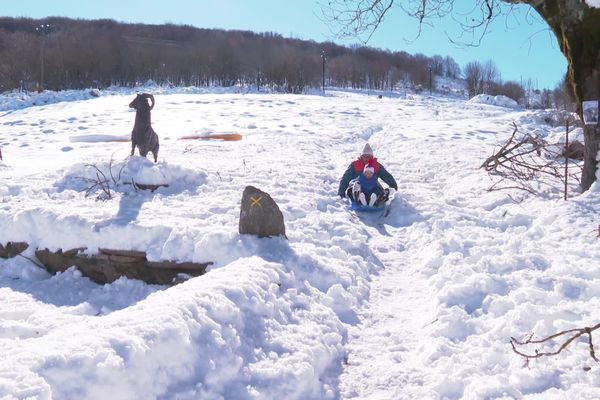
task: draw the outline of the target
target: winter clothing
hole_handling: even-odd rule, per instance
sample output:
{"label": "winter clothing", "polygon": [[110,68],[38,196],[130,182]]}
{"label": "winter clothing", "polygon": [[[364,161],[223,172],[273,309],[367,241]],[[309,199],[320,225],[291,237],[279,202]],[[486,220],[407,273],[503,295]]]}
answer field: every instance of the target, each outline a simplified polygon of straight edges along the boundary
{"label": "winter clothing", "polygon": [[[346,196],[346,192],[352,180],[358,178],[363,173],[365,164],[360,157],[349,165],[344,174],[340,182],[338,190],[338,195],[343,198]],[[376,158],[371,158],[367,163],[371,164],[374,170],[374,174],[373,178],[375,179],[379,178],[391,188],[397,190],[398,186],[393,176],[378,162]],[[381,188],[381,192],[379,189],[374,190],[380,195],[383,191],[382,185],[377,184],[377,188]]]}
{"label": "winter clothing", "polygon": [[367,202],[367,198],[364,193],[361,192],[358,197],[358,202],[363,205],[367,205],[367,204],[372,207],[375,206],[376,203],[379,198],[376,193],[371,194],[368,201]]}
{"label": "winter clothing", "polygon": [[373,165],[368,163],[369,164],[365,165],[363,172],[365,174],[369,173],[374,174],[375,170]]}
{"label": "winter clothing", "polygon": [[[365,174],[365,172],[358,177],[358,181],[360,185],[361,191],[359,199],[362,204],[365,205],[369,202],[369,205],[373,205],[377,199],[383,195],[384,190],[382,186],[378,184],[378,180],[377,176],[373,174],[369,179]],[[367,165],[364,169],[366,173],[369,170],[373,171],[373,167],[371,165]]]}
{"label": "winter clothing", "polygon": [[361,186],[361,191],[365,193],[366,194],[370,194],[376,192],[378,187],[377,177],[374,174],[371,178],[367,178],[365,174],[361,174],[358,179]]}
{"label": "winter clothing", "polygon": [[369,144],[367,142],[363,148],[361,155],[369,155],[373,156],[374,154]]}
{"label": "winter clothing", "polygon": [[374,170],[374,174],[378,172],[380,168],[380,164],[378,163],[376,158],[373,157],[366,162],[364,162],[362,158],[359,158],[352,163],[356,172],[357,172],[357,175],[364,172],[364,168],[369,164]]}

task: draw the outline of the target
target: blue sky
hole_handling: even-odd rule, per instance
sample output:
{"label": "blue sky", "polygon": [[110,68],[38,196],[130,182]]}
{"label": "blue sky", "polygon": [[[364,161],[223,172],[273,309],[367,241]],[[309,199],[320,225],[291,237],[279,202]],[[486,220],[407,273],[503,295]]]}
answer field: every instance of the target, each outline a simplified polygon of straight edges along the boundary
{"label": "blue sky", "polygon": [[[203,28],[238,29],[259,32],[275,32],[287,37],[319,41],[331,40],[344,45],[360,43],[360,39],[338,39],[333,36],[329,27],[321,19],[320,7],[317,0],[176,0],[162,1],[140,0],[2,0],[2,16],[41,18],[48,16],[61,16],[86,19],[108,18],[124,22],[159,24],[165,23],[186,24]],[[415,39],[418,29],[417,21],[408,17],[398,8],[393,9],[380,28],[368,42],[369,46],[414,54],[450,56],[463,67],[467,62],[492,60],[498,68],[504,81],[513,80],[521,83],[530,78],[540,88],[554,88],[566,72],[567,64],[558,47],[556,40],[543,21],[528,14],[529,6],[519,6],[509,19],[498,18],[478,47],[458,47],[450,42],[447,37],[457,31],[455,23],[448,19],[435,22],[435,26],[424,26],[421,36]]]}

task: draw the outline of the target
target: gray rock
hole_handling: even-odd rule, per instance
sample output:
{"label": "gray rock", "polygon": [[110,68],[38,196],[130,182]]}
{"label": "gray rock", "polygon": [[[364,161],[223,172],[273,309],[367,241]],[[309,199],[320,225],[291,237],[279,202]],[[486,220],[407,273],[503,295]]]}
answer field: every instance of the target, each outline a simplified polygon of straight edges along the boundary
{"label": "gray rock", "polygon": [[262,191],[252,186],[247,186],[244,190],[242,197],[239,226],[239,233],[255,235],[260,237],[281,236],[286,237],[283,215],[278,206],[268,193]]}

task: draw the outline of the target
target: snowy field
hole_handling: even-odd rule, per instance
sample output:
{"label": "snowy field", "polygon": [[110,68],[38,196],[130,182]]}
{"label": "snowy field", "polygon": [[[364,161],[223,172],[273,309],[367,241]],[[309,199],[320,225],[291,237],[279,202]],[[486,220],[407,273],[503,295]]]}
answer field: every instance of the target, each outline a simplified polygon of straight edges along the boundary
{"label": "snowy field", "polygon": [[[492,181],[479,166],[512,132],[512,121],[522,130],[559,140],[565,129],[544,125],[544,113],[523,110],[489,99],[482,102],[402,93],[377,95],[330,91],[326,96],[267,94],[152,88],[157,102],[151,116],[161,144],[158,163],[129,155],[134,113],[127,106],[136,93],[132,90],[82,91],[38,95],[8,94],[0,96],[0,242],[25,241],[32,245],[23,255],[32,258],[35,247],[55,250],[79,247],[141,250],[154,260],[215,262],[206,274],[170,288],[125,279],[97,286],[73,268],[53,277],[23,256],[0,261],[0,399],[22,399],[600,399],[600,367],[590,358],[584,337],[557,356],[532,361],[528,366],[510,349],[510,336],[522,339],[533,333],[537,339],[561,330],[596,325],[600,320],[599,186],[564,202],[560,188],[539,199],[514,191],[487,191]],[[400,186],[389,216],[355,214],[336,194],[339,178],[367,141]],[[261,239],[237,234],[242,190],[250,184],[271,194],[283,212],[288,238]],[[109,176],[114,175],[113,199],[102,201],[100,192],[85,193],[98,168]],[[180,140],[184,135],[243,134],[241,141]],[[130,180],[168,184],[154,192],[134,190]]]}

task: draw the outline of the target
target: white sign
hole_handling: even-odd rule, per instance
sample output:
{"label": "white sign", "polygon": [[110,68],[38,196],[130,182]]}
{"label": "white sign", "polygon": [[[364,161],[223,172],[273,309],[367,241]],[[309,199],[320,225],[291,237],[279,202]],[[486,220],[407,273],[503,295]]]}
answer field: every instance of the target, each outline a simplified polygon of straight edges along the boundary
{"label": "white sign", "polygon": [[594,125],[598,124],[599,119],[599,103],[597,99],[592,101],[585,101],[582,103],[583,109],[583,114],[584,124],[589,125]]}

